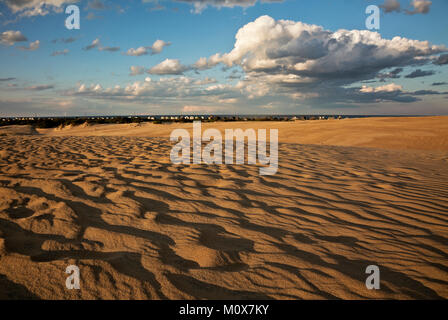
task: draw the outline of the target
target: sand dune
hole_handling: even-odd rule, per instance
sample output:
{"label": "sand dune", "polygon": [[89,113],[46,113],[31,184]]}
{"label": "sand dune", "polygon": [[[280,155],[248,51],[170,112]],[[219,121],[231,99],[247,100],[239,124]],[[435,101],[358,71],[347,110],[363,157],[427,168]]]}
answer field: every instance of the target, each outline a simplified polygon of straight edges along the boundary
{"label": "sand dune", "polygon": [[[396,119],[361,119],[284,123],[253,122],[243,123],[211,123],[203,127],[279,128],[279,169],[276,175],[260,176],[255,165],[173,165],[169,159],[171,144],[167,138],[174,127],[191,128],[191,124],[165,125],[107,125],[39,130],[22,128],[26,134],[18,135],[7,128],[2,128],[0,158],[0,298],[89,299],[354,299],[362,298],[433,299],[448,298],[448,117]],[[373,263],[381,269],[381,290],[367,290],[365,268]],[[67,290],[65,268],[72,264],[79,266],[81,273],[81,290]]]}
{"label": "sand dune", "polygon": [[[305,121],[275,122],[257,122],[251,121],[202,123],[203,130],[214,127],[222,132],[227,128],[252,128],[256,130],[266,128],[275,128],[279,130],[279,142],[290,143],[367,147],[397,150],[413,150],[448,151],[448,115],[438,117],[411,117],[389,118],[374,118],[331,120]],[[81,126],[67,127],[60,129],[37,129],[41,134],[53,136],[114,136],[118,135],[123,136],[168,137],[174,128],[185,128],[191,132],[192,124],[167,123],[163,124],[142,123],[140,124],[129,124]]]}

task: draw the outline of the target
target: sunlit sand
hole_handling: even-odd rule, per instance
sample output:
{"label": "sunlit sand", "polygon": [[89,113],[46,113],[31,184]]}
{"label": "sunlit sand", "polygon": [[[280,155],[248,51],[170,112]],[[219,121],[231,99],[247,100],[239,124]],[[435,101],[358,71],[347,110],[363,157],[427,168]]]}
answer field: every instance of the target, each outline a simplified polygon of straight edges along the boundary
{"label": "sunlit sand", "polygon": [[[382,118],[284,122],[223,122],[202,124],[204,128],[279,128],[279,167],[276,175],[260,176],[256,165],[175,165],[170,162],[170,132],[175,128],[192,128],[191,124],[135,124],[80,126],[60,129],[33,129],[29,127],[1,127],[0,135],[0,298],[93,299],[269,299],[448,298],[448,117]],[[81,290],[67,290],[65,268],[72,264],[79,266],[81,273]],[[381,269],[381,290],[367,290],[365,268],[373,264]]]}

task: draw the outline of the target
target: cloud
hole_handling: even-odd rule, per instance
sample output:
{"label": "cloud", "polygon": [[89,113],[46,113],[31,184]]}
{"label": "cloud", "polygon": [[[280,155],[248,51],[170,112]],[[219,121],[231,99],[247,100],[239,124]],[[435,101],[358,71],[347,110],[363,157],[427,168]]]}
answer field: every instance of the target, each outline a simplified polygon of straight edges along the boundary
{"label": "cloud", "polygon": [[412,92],[413,95],[435,95],[448,94],[448,92],[440,92],[432,90],[420,90]]}
{"label": "cloud", "polygon": [[439,65],[444,65],[448,64],[448,54],[443,54],[438,57],[436,61],[434,61],[434,64]]}
{"label": "cloud", "polygon": [[165,46],[169,46],[171,44],[170,42],[166,42],[162,40],[157,40],[152,44],[151,48],[152,54],[157,54],[161,53],[163,49]]}
{"label": "cloud", "polygon": [[385,0],[383,4],[379,6],[385,11],[383,12],[387,13],[394,12],[394,11],[399,12],[401,9],[400,4],[398,0]]}
{"label": "cloud", "polygon": [[359,92],[368,93],[387,92],[389,92],[402,91],[403,87],[401,85],[397,85],[397,84],[392,83],[390,84],[377,87],[373,87],[363,86],[362,87]]}
{"label": "cloud", "polygon": [[35,41],[28,44],[30,45],[26,46],[19,46],[18,48],[22,50],[30,51],[34,51],[38,49],[40,46],[40,41],[38,40]]}
{"label": "cloud", "polygon": [[190,105],[186,105],[182,108],[182,112],[185,113],[215,113],[218,111],[224,110],[222,109],[224,108],[217,106],[206,106]]}
{"label": "cloud", "polygon": [[140,66],[131,66],[130,69],[130,74],[131,76],[140,75],[144,73],[145,72],[145,68]]}
{"label": "cloud", "polygon": [[212,80],[206,78],[201,80],[183,76],[177,77],[166,77],[155,80],[148,77],[143,81],[136,81],[123,87],[118,85],[107,88],[103,88],[100,84],[82,84],[77,88],[66,92],[65,96],[80,96],[91,99],[121,101],[128,103],[134,102],[155,103],[161,103],[166,100],[171,104],[175,103],[185,105],[207,105],[212,104],[221,105],[226,105],[231,101],[236,102],[241,95],[240,91],[232,86],[209,84]]}
{"label": "cloud", "polygon": [[103,16],[98,16],[93,13],[94,12],[89,12],[86,18],[87,20],[91,20],[103,18]]}
{"label": "cloud", "polygon": [[389,78],[391,79],[395,79],[400,78],[400,75],[399,75],[403,70],[403,68],[396,68],[392,70],[392,71],[384,73],[379,73],[376,77],[382,79],[379,81],[384,81]]}
{"label": "cloud", "polygon": [[217,53],[208,58],[202,57],[199,59],[197,61],[194,65],[194,68],[199,70],[203,70],[211,68],[219,64],[219,63],[223,62],[221,54]]}
{"label": "cloud", "polygon": [[151,51],[151,55],[153,55],[161,53],[164,47],[169,45],[171,44],[170,42],[166,42],[162,40],[157,40],[150,46],[146,46],[146,47],[142,46],[137,48],[138,49],[130,48],[126,53],[126,55],[133,56],[140,56],[149,54],[149,51]]}
{"label": "cloud", "polygon": [[70,52],[69,51],[68,49],[63,49],[65,50],[55,51],[50,55],[53,56],[66,55]]}
{"label": "cloud", "polygon": [[386,91],[392,86],[369,89],[357,90],[348,87],[360,82],[379,78],[383,81],[388,78],[398,78],[404,67],[423,65],[432,61],[434,54],[448,51],[444,45],[431,45],[428,41],[419,41],[396,36],[391,39],[382,38],[379,33],[366,30],[345,30],[329,31],[320,26],[287,20],[275,20],[268,16],[261,16],[253,22],[249,22],[236,33],[234,47],[229,53],[217,53],[207,58],[202,57],[192,66],[184,66],[182,70],[205,70],[221,64],[229,68],[235,66],[241,68],[245,77],[234,86],[250,99],[265,97],[286,97],[294,101],[309,101],[319,103],[331,103],[331,101],[345,103],[366,103],[382,101],[413,102],[419,100],[410,93],[397,89]]}
{"label": "cloud", "polygon": [[92,0],[94,1],[89,1],[88,6],[89,9],[100,10],[104,10],[106,7],[102,1],[98,0]]}
{"label": "cloud", "polygon": [[51,89],[55,88],[54,87],[54,85],[37,85],[28,87],[24,88],[27,90],[37,91],[41,91]]}
{"label": "cloud", "polygon": [[195,81],[194,80],[194,84],[199,85],[204,85],[217,83],[217,80],[213,78],[207,77],[203,78],[205,79],[199,79]]}
{"label": "cloud", "polygon": [[147,72],[151,74],[164,75],[178,75],[182,74],[186,71],[190,70],[190,67],[181,64],[178,59],[166,59],[157,65],[149,69]]}
{"label": "cloud", "polygon": [[435,73],[435,71],[424,71],[420,69],[418,69],[405,76],[405,78],[415,78],[428,76],[436,74]]}
{"label": "cloud", "polygon": [[138,47],[137,49],[131,48],[126,52],[126,55],[131,56],[138,56],[147,55],[148,53],[147,47]]}
{"label": "cloud", "polygon": [[91,44],[83,48],[83,50],[90,50],[96,48],[98,48],[99,51],[116,52],[120,50],[120,47],[114,46],[116,47],[105,46],[101,46],[101,44],[99,38],[94,39]]}
{"label": "cloud", "polygon": [[426,0],[412,0],[411,5],[413,8],[413,10],[406,10],[406,13],[411,15],[416,14],[427,14],[430,10],[430,6],[432,5],[432,1]]}
{"label": "cloud", "polygon": [[7,78],[0,78],[0,82],[4,82],[16,80],[17,79],[13,77],[9,77]]}
{"label": "cloud", "polygon": [[431,84],[433,85],[431,86],[438,86],[447,85],[448,83],[448,82],[435,82]]}
{"label": "cloud", "polygon": [[354,79],[370,78],[385,68],[400,67],[417,63],[419,59],[447,50],[446,46],[435,46],[426,41],[412,40],[400,37],[395,37],[390,40],[382,38],[379,33],[365,30],[340,30],[333,32],[326,30],[319,26],[286,20],[275,20],[268,16],[262,16],[239,29],[236,35],[236,39],[233,50],[223,55],[214,55],[201,65],[215,65],[218,61],[228,66],[239,65],[247,72],[271,74],[292,74],[301,77],[309,77],[316,80],[341,79],[347,78],[350,83]]}
{"label": "cloud", "polygon": [[[254,6],[257,0],[176,0],[174,1],[190,4],[194,6],[194,13],[200,13],[209,6],[212,6],[218,8],[226,7],[228,8],[232,8],[237,6],[245,8],[252,6]],[[282,0],[263,0],[259,2],[265,3],[282,2]]]}
{"label": "cloud", "polygon": [[63,38],[55,39],[50,42],[55,43],[64,43],[66,44],[71,43],[77,40],[77,39],[73,37],[68,37],[70,38]]}
{"label": "cloud", "polygon": [[95,48],[99,46],[100,42],[99,38],[95,38],[97,39],[93,40],[91,44],[83,48],[85,50],[90,50]]}
{"label": "cloud", "polygon": [[165,10],[166,8],[166,7],[160,4],[159,4],[155,5],[155,6],[148,9],[149,12],[158,11]]}
{"label": "cloud", "polygon": [[48,14],[51,12],[62,12],[63,7],[67,4],[72,4],[78,2],[78,0],[3,0],[9,8],[14,14],[18,14],[21,16],[31,17],[32,16],[43,16]]}
{"label": "cloud", "polygon": [[[105,87],[98,83],[81,85],[63,93],[87,103],[92,100],[100,104],[114,103],[148,105],[155,104],[181,109],[186,106],[193,107],[240,107],[245,110],[254,105],[280,107],[292,111],[299,106],[325,107],[329,109],[341,106],[359,106],[363,103],[365,108],[383,103],[384,108],[394,101],[403,104],[424,100],[429,95],[435,95],[430,99],[443,99],[430,90],[406,91],[406,82],[361,86],[365,81],[383,81],[399,78],[407,68],[424,70],[426,66],[438,60],[437,56],[448,51],[445,46],[434,45],[428,42],[398,37],[385,39],[378,33],[366,30],[328,30],[320,26],[307,24],[298,21],[276,20],[267,16],[263,16],[239,28],[236,34],[233,47],[227,51],[200,58],[194,64],[185,64],[177,59],[166,59],[151,68],[136,65],[130,68],[129,75],[142,75],[146,73],[157,75],[179,75],[175,77],[148,77],[143,81],[136,81],[123,86],[118,85]],[[203,77],[199,79],[181,76],[189,71],[207,70],[215,67],[224,67],[232,75],[240,75],[240,80],[219,82],[214,79]],[[150,47],[142,47],[146,53],[150,54]],[[133,54],[137,55],[138,46]]]}
{"label": "cloud", "polygon": [[0,36],[0,43],[2,44],[9,45],[9,46],[13,45],[17,42],[20,42],[27,41],[27,39],[20,31],[8,30],[9,31],[4,31]]}
{"label": "cloud", "polygon": [[104,47],[99,47],[98,50],[101,51],[116,52],[120,50],[120,47],[111,47],[108,46]]}

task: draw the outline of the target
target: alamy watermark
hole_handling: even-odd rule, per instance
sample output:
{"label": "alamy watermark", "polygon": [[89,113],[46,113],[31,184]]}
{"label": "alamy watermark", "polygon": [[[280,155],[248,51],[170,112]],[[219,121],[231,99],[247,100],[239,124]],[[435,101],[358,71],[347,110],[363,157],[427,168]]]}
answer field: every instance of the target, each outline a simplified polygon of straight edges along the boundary
{"label": "alamy watermark", "polygon": [[[254,165],[258,163],[265,166],[259,168],[260,175],[272,175],[276,173],[278,168],[278,129],[270,129],[269,140],[269,157],[267,153],[266,143],[267,145],[266,129],[258,129],[258,136],[254,129],[225,129],[225,141],[224,164],[234,164],[234,138],[236,141],[235,164],[244,164],[245,160],[245,138],[247,138],[247,164],[252,164]],[[177,142],[171,150],[170,155],[171,162],[175,164],[199,164],[203,163],[208,164],[223,164],[223,137],[219,130],[212,128],[207,129],[202,133],[201,121],[193,121],[192,157],[191,161],[191,140],[189,132],[185,129],[177,129],[173,130],[170,136],[170,141]],[[209,142],[203,149],[202,142]]]}
{"label": "alamy watermark", "polygon": [[365,25],[368,30],[370,30],[374,29],[379,30],[380,28],[380,9],[378,6],[374,5],[370,5],[366,7],[365,13],[370,15],[365,19]]}
{"label": "alamy watermark", "polygon": [[80,271],[78,266],[74,265],[68,265],[65,272],[70,275],[67,277],[66,282],[66,288],[70,290],[75,289],[80,289]]}
{"label": "alamy watermark", "polygon": [[367,289],[371,290],[374,289],[379,290],[380,288],[380,270],[378,266],[374,265],[369,265],[366,269],[366,274],[370,274],[366,279],[365,284]]}
{"label": "alamy watermark", "polygon": [[80,29],[80,11],[78,6],[76,5],[70,5],[66,7],[65,13],[70,15],[66,18],[65,23],[66,28],[70,30],[75,29]]}

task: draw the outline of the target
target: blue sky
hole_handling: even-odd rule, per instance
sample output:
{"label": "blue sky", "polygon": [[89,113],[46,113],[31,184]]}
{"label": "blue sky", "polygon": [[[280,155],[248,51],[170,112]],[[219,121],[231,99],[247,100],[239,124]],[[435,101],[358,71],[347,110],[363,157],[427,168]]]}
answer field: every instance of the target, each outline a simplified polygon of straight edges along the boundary
{"label": "blue sky", "polygon": [[[253,0],[151,1],[126,1],[2,0],[0,4],[0,116],[29,115],[152,114],[204,113],[221,114],[237,113],[292,114],[448,114],[448,22],[444,16],[448,10],[448,2],[443,0],[314,0],[257,1]],[[80,9],[80,30],[68,30],[65,26],[65,7],[75,3]],[[381,5],[379,30],[367,30],[365,25],[367,5]],[[131,48],[143,53],[139,56],[132,53]],[[97,43],[91,50],[85,48],[93,43]]]}

